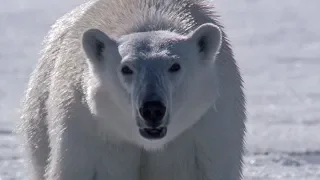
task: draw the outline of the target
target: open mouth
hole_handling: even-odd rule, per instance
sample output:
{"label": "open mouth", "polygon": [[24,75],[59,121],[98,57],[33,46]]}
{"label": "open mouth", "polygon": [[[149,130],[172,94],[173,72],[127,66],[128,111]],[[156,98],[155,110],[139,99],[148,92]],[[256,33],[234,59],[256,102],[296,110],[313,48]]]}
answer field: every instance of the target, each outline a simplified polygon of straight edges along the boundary
{"label": "open mouth", "polygon": [[139,129],[140,135],[147,139],[151,139],[156,140],[154,139],[159,139],[163,138],[166,134],[167,132],[167,128],[165,127],[161,127],[157,128],[147,128]]}

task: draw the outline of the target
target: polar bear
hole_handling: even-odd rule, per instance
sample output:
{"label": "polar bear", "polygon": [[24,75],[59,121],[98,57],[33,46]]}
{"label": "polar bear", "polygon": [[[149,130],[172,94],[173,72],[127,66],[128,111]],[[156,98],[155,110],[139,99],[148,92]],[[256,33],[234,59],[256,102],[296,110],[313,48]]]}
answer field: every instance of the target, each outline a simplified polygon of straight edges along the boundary
{"label": "polar bear", "polygon": [[245,129],[245,97],[242,89],[243,83],[230,46],[216,15],[211,0],[92,0],[81,5],[57,21],[45,39],[41,58],[31,76],[23,103],[20,131],[25,139],[24,147],[27,153],[30,179],[37,180],[45,179],[50,180],[178,180],[236,180],[241,179]]}

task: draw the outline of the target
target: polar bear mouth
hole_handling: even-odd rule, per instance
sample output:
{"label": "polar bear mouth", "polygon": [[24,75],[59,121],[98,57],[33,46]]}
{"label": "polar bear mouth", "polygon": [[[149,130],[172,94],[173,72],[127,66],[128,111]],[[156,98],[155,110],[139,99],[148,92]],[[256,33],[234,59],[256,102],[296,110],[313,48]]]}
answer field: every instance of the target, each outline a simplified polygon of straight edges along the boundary
{"label": "polar bear mouth", "polygon": [[160,127],[158,128],[147,128],[139,129],[140,135],[145,138],[147,139],[154,140],[163,138],[167,133],[167,128],[165,127]]}

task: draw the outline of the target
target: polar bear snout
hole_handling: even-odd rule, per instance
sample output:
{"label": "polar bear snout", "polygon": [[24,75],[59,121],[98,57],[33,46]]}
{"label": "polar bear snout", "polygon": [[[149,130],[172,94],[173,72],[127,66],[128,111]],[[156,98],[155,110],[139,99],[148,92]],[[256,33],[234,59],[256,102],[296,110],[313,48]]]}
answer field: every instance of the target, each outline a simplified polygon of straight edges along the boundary
{"label": "polar bear snout", "polygon": [[138,121],[139,127],[139,131],[140,135],[146,139],[152,140],[159,139],[163,138],[167,133],[167,129],[168,117],[167,109],[168,109],[161,97],[154,94],[146,96],[143,100],[138,110],[139,117]]}
{"label": "polar bear snout", "polygon": [[148,100],[143,103],[139,109],[139,114],[145,122],[145,123],[148,127],[155,128],[159,127],[161,125],[164,118],[166,114],[166,107],[161,101],[157,100]]}

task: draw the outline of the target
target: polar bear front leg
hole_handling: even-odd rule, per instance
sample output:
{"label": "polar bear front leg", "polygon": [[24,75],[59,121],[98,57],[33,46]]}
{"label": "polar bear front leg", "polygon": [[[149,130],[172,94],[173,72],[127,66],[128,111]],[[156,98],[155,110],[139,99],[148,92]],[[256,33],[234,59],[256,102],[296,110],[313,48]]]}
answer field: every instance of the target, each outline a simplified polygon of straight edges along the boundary
{"label": "polar bear front leg", "polygon": [[[225,115],[223,119],[218,119],[217,116],[221,116],[221,112],[220,114],[215,114],[213,109],[205,115],[200,123],[195,127],[196,137],[196,154],[197,166],[199,171],[198,173],[201,178],[199,179],[208,180],[214,180],[218,179],[225,180],[240,180],[242,172],[242,162],[243,144],[242,140],[243,136],[241,132],[242,127],[236,122],[233,122],[232,116]],[[227,111],[223,111],[230,114],[232,114]]]}
{"label": "polar bear front leg", "polygon": [[80,126],[75,119],[68,119],[64,124],[60,123],[56,123],[56,127],[50,129],[50,141],[51,151],[49,157],[49,162],[45,177],[48,180],[91,180],[95,179],[95,162],[97,161],[98,155],[96,151],[97,146],[94,138],[86,133]]}

